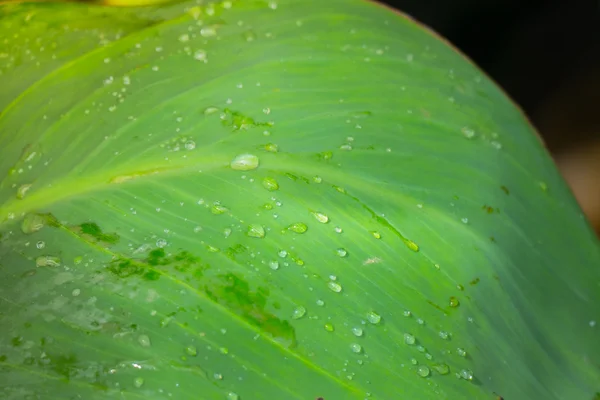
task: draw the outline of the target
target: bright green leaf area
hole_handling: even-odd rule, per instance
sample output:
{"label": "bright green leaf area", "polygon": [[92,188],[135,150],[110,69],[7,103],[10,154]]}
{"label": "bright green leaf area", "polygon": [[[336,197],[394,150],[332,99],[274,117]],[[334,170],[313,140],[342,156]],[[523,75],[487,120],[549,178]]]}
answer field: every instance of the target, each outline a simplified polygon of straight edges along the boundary
{"label": "bright green leaf area", "polygon": [[0,399],[186,399],[226,400],[477,399],[594,400],[600,389],[600,245],[531,126],[498,87],[446,43],[410,19],[363,0],[242,0],[211,3],[201,1],[140,8],[112,8],[70,3],[1,5],[0,15]]}

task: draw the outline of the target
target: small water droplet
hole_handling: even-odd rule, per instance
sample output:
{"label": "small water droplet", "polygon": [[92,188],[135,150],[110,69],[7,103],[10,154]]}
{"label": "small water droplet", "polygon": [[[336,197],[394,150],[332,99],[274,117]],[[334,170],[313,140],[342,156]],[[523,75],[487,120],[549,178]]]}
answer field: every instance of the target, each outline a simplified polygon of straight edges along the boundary
{"label": "small water droplet", "polygon": [[263,226],[258,224],[252,224],[248,226],[247,236],[255,238],[264,238],[265,236],[265,231]]}
{"label": "small water droplet", "polygon": [[277,181],[273,178],[267,177],[265,177],[262,182],[263,187],[270,191],[275,191],[279,189],[279,185]]}
{"label": "small water droplet", "polygon": [[458,307],[460,304],[459,300],[456,297],[452,296],[451,296],[449,300],[449,305],[454,308]]}
{"label": "small water droplet", "polygon": [[413,316],[412,315],[411,311],[407,310],[405,310],[404,312],[403,310],[403,314],[406,318],[407,317]]}
{"label": "small water droplet", "polygon": [[308,228],[307,225],[301,222],[298,222],[288,226],[287,230],[300,234],[302,234],[306,232]]}
{"label": "small water droplet", "polygon": [[295,308],[292,314],[292,319],[299,319],[305,316],[306,312],[306,311],[305,307],[301,306],[299,306]]}
{"label": "small water droplet", "polygon": [[457,348],[457,354],[462,357],[466,357],[467,353],[466,352],[463,348]]}
{"label": "small water droplet", "polygon": [[379,324],[381,320],[381,316],[375,312],[373,311],[371,311],[367,313],[367,319],[370,323],[375,324]]}
{"label": "small water droplet", "polygon": [[372,236],[377,239],[380,239],[381,238],[381,234],[379,232],[375,231],[371,231]]}
{"label": "small water droplet", "polygon": [[344,230],[340,227],[335,227],[334,230],[336,233],[341,234],[343,231]]}
{"label": "small water droplet", "polygon": [[281,250],[278,252],[278,256],[282,258],[286,258],[288,254],[289,253],[285,250]]}
{"label": "small water droplet", "polygon": [[197,354],[197,350],[195,346],[191,345],[189,346],[187,346],[186,349],[187,354],[191,355],[192,356],[196,356]]}
{"label": "small water droplet", "polygon": [[329,222],[329,217],[325,214],[318,212],[312,212],[312,214],[318,222],[325,224]]}
{"label": "small water droplet", "polygon": [[334,330],[334,326],[332,324],[328,323],[327,322],[324,326],[325,330],[329,332],[333,332]]}
{"label": "small water droplet", "polygon": [[406,344],[410,345],[414,345],[416,340],[414,336],[412,334],[406,333],[404,335],[404,340]]}
{"label": "small water droplet", "polygon": [[359,327],[354,327],[352,328],[352,332],[355,336],[359,337],[363,335],[363,329]]}
{"label": "small water droplet", "polygon": [[227,355],[229,352],[228,348],[224,347],[220,347],[219,350],[220,353],[224,355]]}
{"label": "small water droplet", "polygon": [[206,115],[214,114],[215,113],[219,111],[219,108],[210,106],[204,109],[203,113]]}
{"label": "small water droplet", "polygon": [[279,262],[277,261],[270,261],[268,264],[271,269],[274,270],[278,270],[279,268]]}
{"label": "small water droplet", "polygon": [[430,372],[429,368],[427,366],[423,365],[419,365],[417,369],[417,374],[422,377],[424,378],[429,376]]}
{"label": "small water droplet", "polygon": [[316,183],[322,183],[322,178],[319,176],[314,176],[313,178],[313,182]]}
{"label": "small water droplet", "polygon": [[342,291],[342,286],[338,283],[334,281],[329,281],[328,284],[328,288],[334,292],[338,293]]}
{"label": "small water droplet", "polygon": [[348,253],[347,252],[344,248],[339,248],[336,250],[336,254],[340,257],[346,257]]}
{"label": "small water droplet", "polygon": [[228,211],[229,210],[225,207],[219,204],[214,204],[211,208],[211,213],[217,215],[222,214]]}
{"label": "small water droplet", "polygon": [[215,28],[213,27],[203,27],[200,31],[201,36],[206,37],[211,37],[216,35],[217,33]]}
{"label": "small water droplet", "polygon": [[139,336],[138,337],[138,343],[143,347],[149,347],[151,346],[151,342],[149,336],[144,334]]}
{"label": "small water droplet", "polygon": [[440,331],[439,333],[439,337],[445,340],[448,340],[450,337],[449,333],[445,331]]}
{"label": "small water droplet", "polygon": [[237,156],[231,161],[230,166],[233,170],[241,171],[245,171],[252,170],[258,168],[259,164],[259,160],[257,156],[250,154],[242,154]]}
{"label": "small water droplet", "polygon": [[352,352],[357,353],[361,353],[362,351],[362,347],[361,345],[356,343],[352,343],[350,346]]}
{"label": "small water droplet", "polygon": [[164,239],[158,239],[156,242],[156,246],[159,248],[163,248],[167,245],[167,241]]}
{"label": "small water droplet", "polygon": [[461,131],[465,138],[470,139],[472,139],[475,135],[475,131],[472,129],[468,127],[463,127],[461,130]]}
{"label": "small water droplet", "polygon": [[22,184],[17,190],[17,196],[16,194],[17,199],[23,199],[25,196],[27,192],[31,187],[33,185],[29,184]]}
{"label": "small water droplet", "polygon": [[138,388],[142,387],[144,383],[144,379],[141,377],[136,377],[133,383],[136,388]]}
{"label": "small water droplet", "polygon": [[[273,143],[269,143],[264,146],[265,151],[269,152],[273,152],[274,153],[278,152],[278,145]],[[266,130],[265,132],[267,132]]]}
{"label": "small water droplet", "polygon": [[45,248],[45,242],[43,241],[38,241],[36,244],[36,248],[39,249],[41,249]]}

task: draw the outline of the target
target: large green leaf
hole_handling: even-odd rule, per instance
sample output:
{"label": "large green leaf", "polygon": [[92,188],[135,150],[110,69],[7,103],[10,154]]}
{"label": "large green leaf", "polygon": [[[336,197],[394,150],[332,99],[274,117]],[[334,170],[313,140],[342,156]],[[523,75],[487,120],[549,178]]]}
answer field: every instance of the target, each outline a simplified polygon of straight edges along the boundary
{"label": "large green leaf", "polygon": [[600,386],[600,246],[528,121],[493,83],[448,45],[412,21],[372,3],[356,0],[242,0],[213,3],[199,2],[127,9],[68,4],[5,4],[0,7],[0,233],[0,398],[5,399],[377,399],[542,399],[593,400]]}

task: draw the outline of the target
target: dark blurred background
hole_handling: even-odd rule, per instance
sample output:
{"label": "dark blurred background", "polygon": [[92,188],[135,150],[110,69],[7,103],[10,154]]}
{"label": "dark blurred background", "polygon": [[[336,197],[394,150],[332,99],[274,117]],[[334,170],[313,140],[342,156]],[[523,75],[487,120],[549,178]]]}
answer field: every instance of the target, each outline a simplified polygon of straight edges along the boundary
{"label": "dark blurred background", "polygon": [[600,0],[382,0],[387,4],[408,14],[437,31],[465,53],[501,86],[521,106],[537,128],[582,207],[600,235]]}

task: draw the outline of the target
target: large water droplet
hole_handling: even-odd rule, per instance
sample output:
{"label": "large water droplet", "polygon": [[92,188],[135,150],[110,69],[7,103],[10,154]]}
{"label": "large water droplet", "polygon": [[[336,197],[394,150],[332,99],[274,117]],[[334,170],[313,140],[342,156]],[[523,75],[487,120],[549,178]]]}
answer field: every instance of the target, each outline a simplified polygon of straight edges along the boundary
{"label": "large water droplet", "polygon": [[47,215],[31,214],[27,214],[24,218],[23,223],[22,221],[21,229],[23,233],[28,234],[36,232],[40,230],[45,226],[48,221],[49,217]]}
{"label": "large water droplet", "polygon": [[437,364],[432,367],[440,374],[443,375],[449,374],[450,370],[447,364]]}
{"label": "large water droplet", "polygon": [[379,324],[381,320],[381,316],[375,312],[373,311],[371,311],[367,313],[367,319],[370,323],[375,324]]}
{"label": "large water droplet", "polygon": [[449,305],[454,308],[458,307],[460,304],[459,300],[456,297],[452,296],[451,296],[449,300]]}
{"label": "large water droplet", "polygon": [[328,288],[334,292],[338,293],[342,291],[342,286],[338,283],[334,281],[329,281],[328,284]]}
{"label": "large water droplet", "polygon": [[195,346],[191,345],[187,346],[186,349],[187,354],[188,354],[192,356],[196,356],[197,354],[197,350]]}
{"label": "large water droplet", "polygon": [[344,248],[339,248],[336,250],[336,254],[340,257],[346,257],[348,253],[347,252]]}
{"label": "large water droplet", "polygon": [[429,376],[430,372],[429,368],[427,366],[421,365],[417,367],[417,374],[420,376],[425,378],[425,377]]}
{"label": "large water droplet", "polygon": [[415,344],[416,339],[415,338],[412,334],[406,333],[404,335],[404,340],[406,344],[411,345]]}
{"label": "large water droplet", "polygon": [[36,258],[36,266],[39,267],[57,267],[61,265],[61,261],[60,258],[53,256],[40,256]]}
{"label": "large water droplet", "polygon": [[267,177],[265,177],[262,182],[263,187],[270,191],[274,191],[279,189],[279,185],[277,181],[273,178]]}
{"label": "large water droplet", "polygon": [[233,170],[246,171],[256,169],[259,165],[259,160],[257,156],[250,154],[242,154],[237,156],[231,161],[230,166]]}
{"label": "large water droplet", "polygon": [[143,347],[149,347],[151,346],[151,342],[149,336],[143,334],[139,336],[138,337],[138,343]]}
{"label": "large water droplet", "polygon": [[298,222],[291,225],[287,228],[288,230],[299,234],[302,234],[306,232],[308,228],[307,225],[301,222]]}
{"label": "large water droplet", "polygon": [[312,212],[312,214],[318,222],[325,224],[329,222],[329,217],[325,214],[318,212]]}
{"label": "large water droplet", "polygon": [[265,231],[263,226],[258,224],[252,224],[248,226],[247,236],[255,238],[264,238],[265,236]]}
{"label": "large water droplet", "polygon": [[306,311],[305,307],[301,306],[299,306],[295,308],[292,314],[292,319],[299,319],[303,317],[306,313]]}

